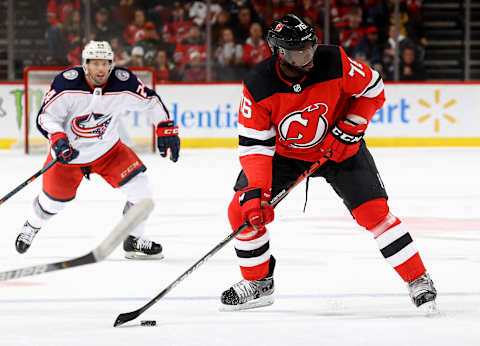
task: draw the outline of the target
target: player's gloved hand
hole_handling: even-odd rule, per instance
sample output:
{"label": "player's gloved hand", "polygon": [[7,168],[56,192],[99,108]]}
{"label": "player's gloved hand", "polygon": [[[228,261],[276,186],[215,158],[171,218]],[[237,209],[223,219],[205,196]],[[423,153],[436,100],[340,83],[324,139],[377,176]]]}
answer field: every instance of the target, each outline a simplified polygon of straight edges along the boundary
{"label": "player's gloved hand", "polygon": [[330,159],[336,162],[341,162],[349,158],[357,153],[359,149],[361,141],[368,124],[358,124],[348,119],[342,119],[337,122],[322,142],[321,151],[325,153],[328,149],[332,149],[332,155]]}
{"label": "player's gloved hand", "polygon": [[174,162],[178,161],[180,146],[180,139],[178,135],[178,126],[175,126],[173,120],[167,120],[169,121],[160,122],[157,127],[157,145],[161,156],[166,158],[168,149],[170,149],[170,159]]}
{"label": "player's gloved hand", "polygon": [[232,201],[229,207],[229,218],[233,228],[236,229],[242,224],[247,221],[256,229],[262,228],[263,227],[274,220],[274,207],[267,204],[267,197],[260,188],[246,188],[236,192]]}
{"label": "player's gloved hand", "polygon": [[51,146],[59,162],[66,164],[75,159],[79,155],[79,151],[73,148],[70,144],[64,132],[57,132],[50,135],[50,140]]}

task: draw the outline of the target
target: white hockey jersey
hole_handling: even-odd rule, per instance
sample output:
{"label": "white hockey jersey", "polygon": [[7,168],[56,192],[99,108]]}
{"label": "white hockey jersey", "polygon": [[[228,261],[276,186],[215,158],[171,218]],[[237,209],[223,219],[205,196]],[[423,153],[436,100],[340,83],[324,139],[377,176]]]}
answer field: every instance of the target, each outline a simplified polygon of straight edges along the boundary
{"label": "white hockey jersey", "polygon": [[79,156],[69,163],[74,164],[83,164],[93,162],[112,148],[120,139],[118,129],[120,117],[127,109],[132,109],[142,112],[147,111],[151,116],[152,122],[156,126],[159,122],[169,120],[169,113],[162,101],[155,91],[149,88],[129,70],[122,68],[115,67],[111,73],[106,83],[101,87],[95,88],[88,83],[82,67],[76,67],[57,74],[49,90],[45,95],[42,106],[37,117],[37,128],[48,140],[50,134],[58,132],[65,132],[73,148],[79,150]]}

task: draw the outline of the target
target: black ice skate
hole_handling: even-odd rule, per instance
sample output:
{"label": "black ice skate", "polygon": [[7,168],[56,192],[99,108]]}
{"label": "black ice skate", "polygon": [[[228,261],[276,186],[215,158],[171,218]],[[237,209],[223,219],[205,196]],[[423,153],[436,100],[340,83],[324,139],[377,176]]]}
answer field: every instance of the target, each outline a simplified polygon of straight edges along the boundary
{"label": "black ice skate", "polygon": [[139,238],[132,236],[128,236],[124,242],[123,247],[125,251],[125,258],[130,259],[163,259],[164,257],[162,253],[162,246],[159,244],[147,239],[143,238]]}
{"label": "black ice skate", "polygon": [[26,252],[28,250],[32,243],[35,236],[41,228],[36,228],[30,225],[27,220],[23,226],[21,231],[17,237],[16,240],[15,244],[17,252],[21,253],[21,254]]}
{"label": "black ice skate", "polygon": [[273,277],[268,277],[263,279],[254,281],[242,280],[231,287],[222,293],[221,300],[222,305],[220,308],[221,311],[233,311],[242,310],[267,306],[273,304],[274,300],[273,291],[274,293],[274,282]]}
{"label": "black ice skate", "polygon": [[436,302],[435,301],[437,294],[436,290],[433,284],[433,282],[428,274],[425,274],[414,280],[408,283],[408,287],[410,296],[415,306],[428,313],[433,313],[437,312]]}

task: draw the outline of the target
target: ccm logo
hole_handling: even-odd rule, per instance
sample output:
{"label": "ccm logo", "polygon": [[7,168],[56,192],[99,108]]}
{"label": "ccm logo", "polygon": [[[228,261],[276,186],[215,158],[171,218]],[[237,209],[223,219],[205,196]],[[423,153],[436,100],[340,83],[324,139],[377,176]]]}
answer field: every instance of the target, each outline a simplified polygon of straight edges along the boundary
{"label": "ccm logo", "polygon": [[165,129],[163,132],[165,135],[178,134],[178,128],[175,128],[171,129]]}
{"label": "ccm logo", "polygon": [[157,131],[157,135],[160,137],[175,135],[178,135],[179,131],[178,126],[174,126],[176,127],[168,128],[158,128]]}
{"label": "ccm logo", "polygon": [[364,134],[360,135],[357,136],[348,134],[342,131],[337,127],[335,126],[332,130],[332,134],[339,140],[347,144],[353,144],[358,142],[362,139],[363,135]]}
{"label": "ccm logo", "polygon": [[139,162],[137,161],[136,161],[131,165],[128,168],[122,172],[121,173],[120,175],[122,179],[126,177],[129,174],[137,167],[139,166]]}

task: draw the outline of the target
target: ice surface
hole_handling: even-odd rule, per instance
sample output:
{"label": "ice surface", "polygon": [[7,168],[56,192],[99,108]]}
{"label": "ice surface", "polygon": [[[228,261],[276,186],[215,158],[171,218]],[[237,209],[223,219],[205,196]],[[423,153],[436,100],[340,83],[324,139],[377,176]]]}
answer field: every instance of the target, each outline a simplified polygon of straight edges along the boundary
{"label": "ice surface", "polygon": [[[480,345],[480,178],[480,148],[372,148],[372,152],[389,193],[392,212],[401,218],[411,233],[438,290],[439,317],[425,317],[418,313],[409,299],[406,286],[381,256],[370,234],[356,225],[339,199],[322,179],[311,180],[307,212],[302,214],[305,190],[303,183],[277,207],[275,221],[271,226],[271,248],[277,259],[275,304],[269,307],[243,312],[218,312],[220,293],[240,278],[232,244],[229,244],[137,319],[119,328],[111,327],[118,313],[135,310],[150,300],[223,239],[229,232],[226,210],[239,167],[235,150],[183,150],[179,162],[175,164],[156,155],[142,155],[155,190],[156,207],[148,223],[147,235],[163,245],[166,258],[162,261],[126,261],[120,248],[101,263],[0,283],[0,345],[58,346],[236,345],[340,345],[392,346],[415,345]],[[75,201],[42,229],[28,253],[20,255],[15,252],[14,241],[31,202],[41,186],[40,178],[0,206],[2,225],[0,248],[0,271],[80,256],[94,248],[107,234],[120,218],[125,200],[122,194],[96,176],[91,180],[82,182]],[[40,168],[45,158],[2,152],[0,156],[0,195],[3,196]],[[139,320],[156,319],[157,327],[141,327]]]}

